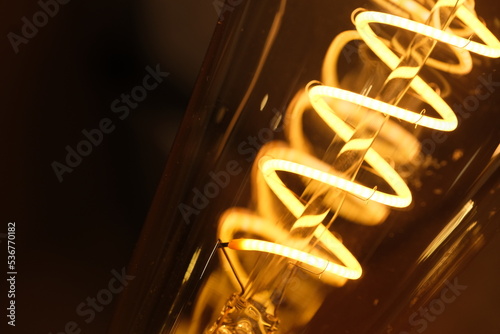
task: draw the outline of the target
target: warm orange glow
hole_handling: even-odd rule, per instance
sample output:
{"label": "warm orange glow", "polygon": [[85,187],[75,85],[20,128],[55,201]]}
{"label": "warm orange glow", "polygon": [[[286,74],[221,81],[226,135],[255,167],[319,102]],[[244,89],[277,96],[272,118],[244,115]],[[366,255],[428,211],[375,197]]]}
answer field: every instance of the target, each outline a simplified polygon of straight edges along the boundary
{"label": "warm orange glow", "polygon": [[265,241],[252,239],[234,239],[229,244],[229,248],[236,250],[249,251],[255,251],[271,253],[291,259],[310,266],[319,269],[321,273],[330,273],[342,277],[350,279],[358,279],[361,275],[361,268],[355,259],[349,264],[353,267],[342,266],[324,259],[299,250],[282,245]]}
{"label": "warm orange glow", "polygon": [[[485,44],[460,36],[450,28],[442,30],[413,20],[425,21],[430,12],[417,2],[390,0],[413,19],[406,19],[398,16],[372,11],[359,11],[353,16],[357,31],[342,32],[332,43],[326,55],[323,70],[324,84],[313,82],[304,90],[307,100],[301,97],[288,111],[292,116],[288,118],[286,125],[290,146],[284,143],[264,145],[256,162],[253,184],[258,195],[257,212],[233,208],[226,211],[219,222],[219,236],[225,240],[231,240],[238,231],[244,231],[271,240],[278,240],[282,243],[252,239],[236,239],[229,242],[228,248],[241,251],[255,251],[275,254],[317,269],[321,273],[349,279],[358,279],[363,273],[357,260],[342,243],[323,224],[327,213],[314,216],[304,215],[306,206],[292,190],[287,187],[277,172],[291,173],[304,180],[316,180],[336,191],[340,190],[367,202],[376,202],[387,206],[403,208],[410,205],[412,198],[410,190],[401,177],[372,145],[372,138],[354,138],[357,129],[343,121],[346,114],[357,112],[350,110],[338,110],[332,100],[342,101],[381,113],[380,117],[393,117],[420,126],[443,131],[453,131],[458,125],[457,117],[442,97],[417,74],[426,60],[428,65],[440,70],[456,74],[467,74],[473,65],[469,52],[488,57],[500,57],[500,42],[464,4],[464,0],[439,0],[434,8],[458,6],[454,15],[465,25],[460,34],[473,34]],[[339,55],[346,44],[354,40],[362,40],[392,71],[388,79],[400,78],[410,80],[409,86],[421,100],[429,104],[440,117],[430,117],[420,110],[412,111],[359,94],[339,88],[336,68]],[[302,130],[302,114],[310,105],[325,123],[345,144],[341,152],[349,151],[366,152],[363,158],[373,169],[393,190],[394,194],[378,191],[376,187],[369,187],[335,173],[330,166],[312,155]],[[374,24],[389,25],[431,38],[450,46],[458,60],[458,64],[448,64],[432,58],[424,59],[416,66],[401,66],[401,54],[388,47],[388,41],[378,37],[370,26]],[[295,248],[292,241],[286,246],[286,233],[274,216],[269,193],[278,198],[296,219],[290,230],[305,226],[314,228],[313,236],[332,255],[329,259]],[[400,141],[402,160],[411,159],[419,146],[414,137],[389,121],[385,124],[392,132],[401,133],[392,142]],[[386,215],[386,209],[375,205],[372,209],[376,218],[364,221],[367,225],[381,223]],[[247,276],[237,257],[232,256],[235,272],[245,280]],[[325,279],[327,283],[335,284],[335,279]],[[435,26],[440,27],[442,22],[432,22]],[[346,203],[354,200],[348,197]]]}
{"label": "warm orange glow", "polygon": [[[261,165],[262,172],[269,185],[274,191],[279,198],[284,198],[284,192],[290,191],[286,187],[282,187],[276,172],[283,171],[319,181],[323,183],[342,190],[366,200],[370,200],[394,207],[407,207],[411,202],[411,194],[408,188],[404,182],[382,158],[376,160],[375,157],[379,157],[372,151],[370,160],[378,162],[373,164],[375,169],[381,171],[381,173],[389,182],[393,184],[398,195],[387,194],[345,179],[336,175],[318,170],[302,164],[286,160],[278,159],[265,159]],[[386,177],[387,174],[391,175]]]}

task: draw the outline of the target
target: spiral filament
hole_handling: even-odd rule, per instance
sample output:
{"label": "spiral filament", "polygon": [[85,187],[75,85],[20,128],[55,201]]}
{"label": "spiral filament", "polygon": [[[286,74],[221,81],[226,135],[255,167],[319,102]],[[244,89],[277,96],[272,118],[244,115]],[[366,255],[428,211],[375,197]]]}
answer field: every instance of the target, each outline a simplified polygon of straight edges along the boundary
{"label": "spiral filament", "polygon": [[[284,119],[287,142],[277,141],[264,144],[256,157],[252,172],[252,183],[255,205],[254,209],[230,208],[219,219],[218,237],[228,248],[236,251],[227,254],[231,269],[245,288],[241,295],[244,301],[268,318],[270,313],[275,313],[290,278],[299,269],[320,277],[324,283],[339,286],[362,276],[362,268],[357,259],[343,243],[340,236],[330,231],[331,224],[339,216],[362,225],[377,225],[382,223],[388,215],[388,207],[405,208],[412,203],[412,193],[402,177],[393,165],[408,163],[420,152],[420,142],[404,128],[403,121],[412,125],[442,131],[454,131],[458,125],[457,116],[443,98],[444,93],[424,80],[420,73],[424,65],[447,73],[462,75],[469,73],[472,67],[471,53],[492,58],[500,58],[500,42],[475,15],[472,2],[463,0],[439,0],[429,11],[423,1],[373,0],[376,4],[395,14],[360,9],[354,12],[353,19],[356,29],[339,34],[331,43],[324,59],[321,82],[313,81],[295,95],[288,107]],[[361,94],[341,88],[336,68],[342,50],[352,41],[361,41],[391,72],[376,93],[372,89],[373,85],[367,84]],[[331,145],[326,149],[322,159],[317,158],[317,151],[304,132],[304,116],[306,112],[312,112],[333,134]],[[277,330],[276,322],[266,325],[251,325],[248,330],[241,329],[249,324],[247,320],[230,318],[229,313],[224,311],[215,324],[205,333],[271,333]],[[386,26],[415,35],[408,44],[392,36],[380,35],[375,26]],[[242,254],[250,251],[272,255],[261,260],[254,270],[248,270]],[[451,64],[432,57],[432,51],[438,47],[448,49],[458,61]],[[400,106],[402,99],[410,93],[428,108],[411,110]],[[376,178],[378,184],[369,186],[361,183],[357,176],[362,168],[369,169]],[[393,161],[387,161],[384,157],[389,150],[399,152]],[[309,321],[311,314],[297,320],[301,322]],[[376,142],[376,138],[383,138],[383,144]]]}

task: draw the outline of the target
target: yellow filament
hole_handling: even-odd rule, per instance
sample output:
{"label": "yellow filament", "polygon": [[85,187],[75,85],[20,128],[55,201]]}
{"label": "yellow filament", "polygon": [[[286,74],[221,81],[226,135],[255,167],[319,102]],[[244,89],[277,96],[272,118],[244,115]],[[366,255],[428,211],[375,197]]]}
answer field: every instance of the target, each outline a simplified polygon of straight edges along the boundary
{"label": "yellow filament", "polygon": [[[398,187],[395,189],[398,195],[393,195],[374,190],[373,189],[328,173],[300,164],[284,160],[276,159],[267,160],[262,166],[262,171],[265,178],[274,179],[274,182],[269,180],[268,184],[275,184],[279,178],[275,171],[281,171],[288,172],[321,182],[345,191],[349,193],[357,196],[363,199],[370,200],[390,206],[402,208],[408,206],[411,202],[411,193],[406,185],[399,176],[384,160],[380,158],[382,160],[377,160],[379,164],[375,165],[377,170],[382,170],[392,177],[397,178],[399,182],[394,182],[389,179],[389,181]],[[282,189],[274,186],[278,197],[283,198]]]}
{"label": "yellow filament", "polygon": [[[255,239],[234,239],[229,244],[229,248],[236,250],[255,251],[270,253],[289,258],[291,259],[321,270],[321,273],[328,273],[349,279],[358,279],[361,275],[361,268],[357,260],[353,257],[348,265],[344,266],[328,261],[324,259],[296,249],[279,244]],[[343,249],[347,252],[344,254],[351,254],[344,248]],[[337,247],[337,255],[340,253]]]}
{"label": "yellow filament", "polygon": [[457,127],[458,123],[457,119],[454,113],[442,113],[443,119],[439,119],[426,116],[416,112],[412,112],[405,109],[358,94],[338,88],[325,86],[314,86],[308,91],[311,98],[311,103],[318,108],[317,112],[321,115],[331,113],[331,108],[325,103],[318,103],[318,97],[327,96],[353,103],[367,108],[381,112],[411,123],[430,128],[443,131],[452,131]]}
{"label": "yellow filament", "polygon": [[[357,31],[342,32],[333,42],[326,55],[323,70],[323,77],[328,85],[338,86],[338,80],[333,74],[341,49],[351,41],[361,39],[392,71],[389,78],[412,78],[410,87],[439,114],[440,118],[430,117],[419,111],[415,112],[352,92],[335,87],[319,84],[308,87],[307,92],[310,104],[321,118],[346,144],[343,150],[366,151],[364,159],[393,190],[395,194],[385,193],[334,174],[323,165],[299,150],[268,145],[263,148],[258,160],[260,174],[256,182],[263,179],[269,188],[297,220],[291,228],[314,227],[314,236],[330,254],[328,259],[285,245],[257,239],[234,239],[227,245],[234,250],[267,252],[288,258],[319,270],[323,273],[348,279],[358,279],[363,273],[357,260],[342,243],[323,224],[316,225],[317,217],[309,219],[303,215],[305,207],[293,192],[282,181],[277,172],[291,173],[307,179],[316,180],[333,188],[342,190],[367,201],[377,202],[388,206],[401,208],[410,205],[412,198],[410,190],[401,177],[373,148],[362,139],[352,139],[355,129],[343,121],[334,108],[325,101],[331,98],[360,106],[421,126],[442,131],[453,131],[458,125],[457,117],[445,101],[418,74],[418,67],[399,66],[400,57],[390,49],[387,41],[377,36],[369,25],[374,24],[384,24],[410,31],[444,43],[451,48],[459,60],[459,64],[447,64],[429,57],[428,65],[447,72],[458,74],[469,73],[472,63],[469,52],[488,57],[500,57],[500,42],[464,4],[464,0],[438,0],[436,7],[458,7],[454,15],[465,25],[464,31],[471,32],[485,43],[483,44],[455,35],[451,29],[441,30],[428,25],[398,16],[374,11],[359,11],[354,18]],[[232,238],[239,229],[270,239],[274,236],[282,239],[283,230],[276,227],[266,227],[267,219],[236,209],[229,209],[220,220],[220,234],[225,238]],[[423,20],[430,14],[422,5],[410,0],[401,2],[389,0],[387,6],[399,7],[398,11],[412,17]],[[307,146],[299,130],[303,109],[291,110],[298,115],[292,115],[289,127],[289,137],[303,149]],[[238,272],[246,278],[243,268],[233,257]],[[252,228],[247,228],[251,222],[255,224]]]}

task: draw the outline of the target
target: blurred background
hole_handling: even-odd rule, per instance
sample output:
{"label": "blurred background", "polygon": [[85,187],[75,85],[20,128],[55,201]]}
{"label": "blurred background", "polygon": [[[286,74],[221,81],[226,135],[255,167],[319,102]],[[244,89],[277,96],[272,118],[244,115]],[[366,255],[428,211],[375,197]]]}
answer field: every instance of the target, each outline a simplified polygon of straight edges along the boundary
{"label": "blurred background", "polygon": [[[217,13],[210,1],[117,0],[87,1],[74,0],[64,4],[44,0],[57,13],[46,22],[33,37],[18,44],[17,54],[8,36],[11,31],[22,38],[23,16],[33,23],[33,16],[43,8],[36,0],[1,1],[1,119],[2,129],[1,206],[0,233],[7,233],[7,222],[16,220],[17,264],[17,328],[8,328],[9,333],[62,333],[67,322],[74,321],[81,325],[82,333],[105,333],[116,297],[87,324],[75,311],[77,306],[108,286],[113,269],[120,272],[130,258],[168,155],[169,149],[184,111],[217,19]],[[97,129],[101,120],[109,117],[115,127],[113,132],[103,135],[102,142],[69,173],[64,173],[60,183],[51,165],[55,161],[65,164],[67,144],[75,150],[79,142],[86,139],[81,131]],[[155,68],[170,74],[122,120],[111,110],[111,103],[144,82],[148,66]],[[6,295],[4,275],[7,270],[2,270],[1,310],[5,310]],[[1,311],[1,328],[6,328],[5,312]],[[4,255],[6,242],[0,244]],[[44,24],[43,17],[35,16]],[[2,254],[2,265],[7,260]]]}
{"label": "blurred background", "polygon": [[[1,328],[7,328],[7,333],[70,333],[65,328],[68,322],[75,321],[83,333],[105,333],[112,315],[117,296],[87,323],[76,311],[78,305],[96,297],[101,289],[107,289],[113,270],[120,272],[130,259],[173,141],[218,17],[213,0],[72,0],[64,4],[51,0],[19,0],[0,3],[2,41],[0,45],[1,65],[1,179],[0,241],[2,269],[1,298]],[[458,279],[467,289],[456,303],[448,305],[444,313],[429,325],[427,333],[500,333],[499,315],[500,311],[500,237],[496,237]],[[63,173],[61,183],[51,166],[55,161],[65,164],[68,146],[74,149],[85,137],[81,131],[99,128],[100,121],[107,118],[115,126],[70,173]],[[6,244],[7,222],[16,221],[16,328],[6,326]],[[112,110],[111,103],[144,82],[148,66],[170,74],[122,119]],[[33,23],[34,14],[40,25],[33,30],[24,27],[27,21]],[[37,14],[44,6],[52,8],[52,16]],[[23,38],[23,28],[31,37]]]}

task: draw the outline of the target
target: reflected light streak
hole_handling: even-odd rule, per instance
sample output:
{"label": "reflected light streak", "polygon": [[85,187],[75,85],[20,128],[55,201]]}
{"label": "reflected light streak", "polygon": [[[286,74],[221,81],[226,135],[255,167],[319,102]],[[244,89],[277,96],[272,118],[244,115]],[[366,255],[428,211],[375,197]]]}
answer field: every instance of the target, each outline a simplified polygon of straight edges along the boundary
{"label": "reflected light streak", "polygon": [[424,251],[420,257],[419,256],[418,262],[421,262],[425,260],[435,252],[436,250],[448,237],[459,225],[471,210],[474,206],[474,202],[471,200],[465,204],[459,212],[443,229],[435,238]]}

